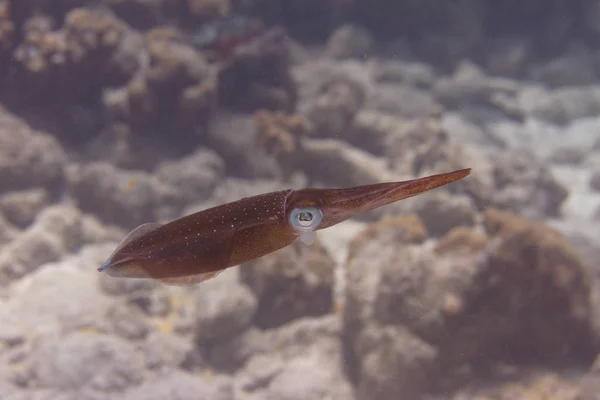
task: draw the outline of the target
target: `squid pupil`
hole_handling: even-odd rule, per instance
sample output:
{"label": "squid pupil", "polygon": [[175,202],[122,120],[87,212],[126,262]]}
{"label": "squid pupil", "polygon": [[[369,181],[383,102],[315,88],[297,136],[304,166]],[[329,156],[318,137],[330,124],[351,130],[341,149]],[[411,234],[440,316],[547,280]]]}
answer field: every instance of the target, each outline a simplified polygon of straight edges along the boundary
{"label": "squid pupil", "polygon": [[302,212],[298,214],[300,215],[298,216],[299,220],[304,222],[308,222],[312,221],[313,217],[312,213],[305,211]]}

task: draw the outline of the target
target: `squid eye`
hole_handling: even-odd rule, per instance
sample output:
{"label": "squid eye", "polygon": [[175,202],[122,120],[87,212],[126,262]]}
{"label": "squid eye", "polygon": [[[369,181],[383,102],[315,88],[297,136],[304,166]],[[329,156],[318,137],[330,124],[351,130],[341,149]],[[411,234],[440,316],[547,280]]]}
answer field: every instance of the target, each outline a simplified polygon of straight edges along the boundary
{"label": "squid eye", "polygon": [[302,232],[308,232],[315,231],[323,219],[323,214],[319,209],[312,207],[301,207],[295,208],[290,212],[289,218],[289,222],[291,226],[295,231]]}

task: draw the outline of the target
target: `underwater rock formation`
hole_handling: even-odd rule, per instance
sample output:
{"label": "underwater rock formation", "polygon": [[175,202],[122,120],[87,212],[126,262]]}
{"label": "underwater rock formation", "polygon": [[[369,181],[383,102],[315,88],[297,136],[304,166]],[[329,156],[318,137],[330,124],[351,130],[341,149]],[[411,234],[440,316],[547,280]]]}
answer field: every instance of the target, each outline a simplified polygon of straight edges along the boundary
{"label": "underwater rock formation", "polygon": [[67,156],[61,144],[53,137],[45,133],[35,131],[23,120],[11,115],[0,106],[0,160],[0,193],[5,194],[12,191],[37,188],[43,188],[55,197],[64,187],[65,179],[65,168],[67,161]]}
{"label": "underwater rock formation", "polygon": [[183,41],[178,31],[168,28],[156,28],[147,33],[145,53],[148,59],[147,65],[137,70],[134,76],[125,86],[106,93],[104,99],[106,105],[115,120],[125,122],[136,131],[144,130],[169,132],[175,135],[184,135],[193,129],[201,133],[205,131],[214,110],[216,90],[215,74],[205,57]]}
{"label": "underwater rock formation", "polygon": [[520,214],[531,218],[559,216],[561,204],[567,199],[568,192],[562,185],[558,183],[547,167],[542,164],[530,153],[515,152],[509,155],[499,157],[493,168],[492,175],[494,179],[495,193],[491,200],[493,206],[513,211],[518,210]]}
{"label": "underwater rock formation", "polygon": [[334,262],[325,248],[317,243],[309,248],[299,242],[278,252],[247,264],[240,270],[241,280],[251,288],[259,300],[254,322],[259,327],[263,329],[277,327],[299,318],[306,317],[316,317],[332,312],[333,306]]}
{"label": "underwater rock formation", "polygon": [[176,214],[183,205],[180,198],[174,188],[163,183],[154,176],[142,171],[130,171],[120,170],[107,163],[98,162],[85,165],[73,165],[69,174],[69,191],[79,208],[84,211],[92,211],[103,221],[130,229],[147,221],[160,219],[162,210],[171,208],[172,212]]}
{"label": "underwater rock formation", "polygon": [[[349,271],[346,304],[344,310],[344,328],[348,342],[347,356],[355,360],[354,371],[358,387],[358,398],[367,398],[383,392],[391,399],[401,390],[415,397],[426,391],[445,390],[463,382],[462,376],[478,365],[502,362],[527,363],[532,360],[550,365],[560,359],[586,366],[597,349],[593,325],[592,285],[589,272],[565,238],[550,228],[526,221],[514,215],[489,210],[486,214],[487,233],[461,228],[451,231],[433,248],[425,248],[413,239],[411,222],[399,220],[390,231],[390,223],[373,225],[370,236],[359,235],[354,242],[347,267]],[[411,379],[397,380],[409,370]],[[398,353],[390,356],[390,346]]]}
{"label": "underwater rock formation", "polygon": [[129,79],[137,67],[138,48],[128,45],[134,34],[119,20],[104,13],[81,8],[69,11],[65,18],[64,25],[58,30],[53,30],[52,21],[46,19],[42,16],[29,19],[24,26],[23,40],[19,43],[13,54],[14,62],[8,79],[11,96],[18,98],[22,103],[39,105],[49,103],[70,104],[81,102],[87,103],[95,101],[103,87],[121,85]]}
{"label": "underwater rock formation", "polygon": [[290,71],[291,63],[290,44],[284,30],[275,28],[245,44],[239,46],[219,70],[218,79],[219,102],[232,110],[253,111],[260,109],[279,110],[290,112],[295,109],[298,95],[296,85]]}
{"label": "underwater rock formation", "polygon": [[1,78],[6,70],[6,66],[10,58],[15,30],[14,24],[11,19],[10,10],[10,4],[7,0],[0,1],[0,76]]}

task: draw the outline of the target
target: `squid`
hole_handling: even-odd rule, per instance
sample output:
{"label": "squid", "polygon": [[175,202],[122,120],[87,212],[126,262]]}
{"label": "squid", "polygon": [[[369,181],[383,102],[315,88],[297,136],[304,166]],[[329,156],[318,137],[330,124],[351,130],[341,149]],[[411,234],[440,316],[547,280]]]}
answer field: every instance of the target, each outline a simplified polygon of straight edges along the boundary
{"label": "squid", "polygon": [[146,223],[132,230],[122,241],[98,271],[107,273],[110,277],[133,278],[150,278],[168,285],[191,286],[215,277],[224,270],[264,256],[292,244],[298,240],[309,246],[316,240],[316,231],[333,226],[357,215],[419,194],[461,179],[470,174],[470,168],[406,181],[381,183],[336,189],[309,188],[297,190],[289,189],[248,197],[188,215],[168,223]]}

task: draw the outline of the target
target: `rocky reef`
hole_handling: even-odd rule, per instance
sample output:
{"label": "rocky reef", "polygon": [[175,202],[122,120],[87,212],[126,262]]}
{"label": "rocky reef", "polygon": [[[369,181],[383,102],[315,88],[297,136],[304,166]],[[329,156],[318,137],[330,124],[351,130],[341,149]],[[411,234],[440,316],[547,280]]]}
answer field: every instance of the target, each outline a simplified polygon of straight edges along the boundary
{"label": "rocky reef", "polygon": [[[595,0],[451,1],[109,0],[0,0],[0,396],[3,400],[192,399],[472,400],[481,399],[598,400],[600,363],[600,141],[600,49],[597,43],[600,2]],[[153,281],[112,278],[96,271],[127,231],[144,222],[169,220],[246,196],[293,187],[339,187],[412,178],[467,167],[474,169],[468,179],[363,215],[321,232],[312,247],[298,243],[191,287],[169,287]]]}

